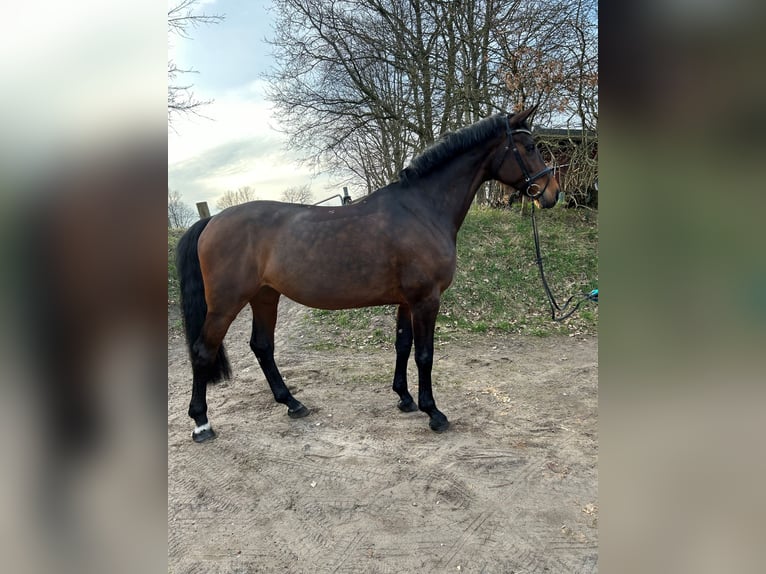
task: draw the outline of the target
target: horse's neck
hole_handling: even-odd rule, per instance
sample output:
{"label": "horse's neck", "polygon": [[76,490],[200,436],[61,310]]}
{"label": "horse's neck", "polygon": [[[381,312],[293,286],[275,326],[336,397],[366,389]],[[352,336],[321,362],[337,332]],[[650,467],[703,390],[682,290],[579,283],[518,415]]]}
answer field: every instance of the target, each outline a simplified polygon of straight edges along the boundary
{"label": "horse's neck", "polygon": [[489,151],[468,151],[452,161],[446,164],[444,169],[440,170],[435,180],[428,188],[434,204],[444,219],[453,224],[455,234],[462,224],[467,213],[481,184],[490,179],[490,164],[494,148]]}

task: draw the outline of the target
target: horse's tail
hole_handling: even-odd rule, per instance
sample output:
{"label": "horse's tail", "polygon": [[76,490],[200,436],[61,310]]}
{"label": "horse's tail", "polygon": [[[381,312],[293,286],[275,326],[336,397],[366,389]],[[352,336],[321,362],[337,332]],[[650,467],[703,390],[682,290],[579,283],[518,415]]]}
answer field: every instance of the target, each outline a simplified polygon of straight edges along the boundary
{"label": "horse's tail", "polygon": [[[201,333],[207,312],[204,283],[199,260],[198,249],[198,240],[211,218],[208,217],[197,222],[186,231],[179,241],[176,251],[176,264],[180,287],[181,306],[187,346],[194,365],[194,354],[193,347]],[[230,367],[223,345],[221,343],[214,363],[208,367],[209,382],[217,382],[224,378],[229,379],[231,374]]]}

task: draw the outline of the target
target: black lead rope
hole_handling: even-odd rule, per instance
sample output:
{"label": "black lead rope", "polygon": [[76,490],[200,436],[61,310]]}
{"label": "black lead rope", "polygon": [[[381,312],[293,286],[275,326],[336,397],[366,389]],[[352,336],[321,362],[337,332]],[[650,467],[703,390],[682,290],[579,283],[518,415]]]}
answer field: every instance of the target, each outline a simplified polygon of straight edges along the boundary
{"label": "black lead rope", "polygon": [[[535,243],[536,261],[539,268],[544,289],[548,298],[551,309],[551,317],[553,321],[562,321],[572,315],[580,306],[583,302],[588,301],[598,302],[598,289],[593,290],[578,301],[573,308],[567,310],[572,301],[575,296],[570,296],[561,308],[556,301],[550,289],[544,274],[540,245],[539,236],[535,215],[535,205],[532,201],[532,223]],[[556,314],[557,311],[564,314],[557,317]]]}

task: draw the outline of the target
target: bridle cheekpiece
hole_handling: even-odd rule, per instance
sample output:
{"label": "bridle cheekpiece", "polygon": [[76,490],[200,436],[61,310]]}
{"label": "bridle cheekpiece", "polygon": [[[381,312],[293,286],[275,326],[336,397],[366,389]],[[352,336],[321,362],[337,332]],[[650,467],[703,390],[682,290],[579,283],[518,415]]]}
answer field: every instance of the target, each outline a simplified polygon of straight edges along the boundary
{"label": "bridle cheekpiece", "polygon": [[529,171],[513,139],[513,135],[517,133],[524,133],[532,135],[531,131],[523,128],[511,129],[509,118],[506,115],[506,124],[507,142],[502,159],[498,170],[502,165],[509,149],[511,149],[523,175],[523,183],[519,185],[514,184],[514,187],[520,190],[533,200],[538,198],[546,191],[550,178],[546,182],[545,186],[542,189],[535,181],[554,170],[550,167],[546,167],[534,175],[530,175]]}

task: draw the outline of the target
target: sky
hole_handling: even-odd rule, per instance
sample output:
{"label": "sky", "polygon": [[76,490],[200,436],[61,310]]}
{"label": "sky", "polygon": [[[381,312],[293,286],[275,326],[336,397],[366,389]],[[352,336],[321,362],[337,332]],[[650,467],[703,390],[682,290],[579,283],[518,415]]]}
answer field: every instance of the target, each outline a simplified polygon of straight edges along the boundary
{"label": "sky", "polygon": [[264,41],[271,33],[273,20],[266,1],[228,0],[203,0],[198,3],[196,13],[225,14],[225,20],[217,24],[201,26],[190,31],[191,39],[171,36],[168,54],[180,68],[192,68],[198,72],[180,77],[179,84],[194,83],[193,91],[197,100],[215,100],[201,109],[202,117],[191,115],[176,118],[168,132],[168,184],[171,190],[180,192],[183,202],[193,207],[197,202],[206,201],[214,213],[216,200],[227,191],[246,186],[252,187],[258,199],[279,199],[283,191],[290,187],[310,185],[316,201],[342,191],[342,185],[328,176],[314,177],[310,167],[299,164],[283,147],[284,137],[278,130],[279,122],[265,96],[265,83],[262,76],[273,65],[272,48]]}

